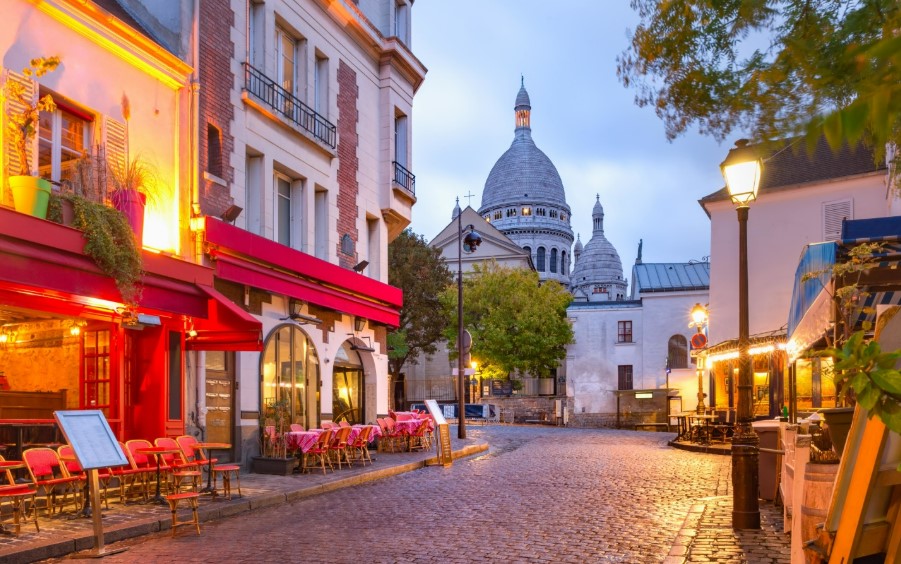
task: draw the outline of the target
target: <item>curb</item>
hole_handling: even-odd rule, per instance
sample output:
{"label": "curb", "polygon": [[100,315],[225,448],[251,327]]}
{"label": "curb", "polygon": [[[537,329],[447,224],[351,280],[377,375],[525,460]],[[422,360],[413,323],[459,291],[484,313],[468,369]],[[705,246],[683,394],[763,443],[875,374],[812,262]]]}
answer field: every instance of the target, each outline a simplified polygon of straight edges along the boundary
{"label": "curb", "polygon": [[[281,505],[295,500],[304,499],[341,489],[351,487],[421,469],[438,464],[438,456],[379,469],[321,484],[262,494],[220,507],[210,506],[202,507],[197,511],[200,523],[209,522],[266,508]],[[54,541],[37,542],[13,553],[0,555],[3,564],[23,564],[51,558],[60,558],[93,548],[93,533],[86,533]],[[147,519],[104,529],[104,545],[165,531],[171,530],[171,521],[167,513],[166,518]],[[452,452],[453,460],[469,457],[488,450],[488,444],[482,443],[465,446]]]}

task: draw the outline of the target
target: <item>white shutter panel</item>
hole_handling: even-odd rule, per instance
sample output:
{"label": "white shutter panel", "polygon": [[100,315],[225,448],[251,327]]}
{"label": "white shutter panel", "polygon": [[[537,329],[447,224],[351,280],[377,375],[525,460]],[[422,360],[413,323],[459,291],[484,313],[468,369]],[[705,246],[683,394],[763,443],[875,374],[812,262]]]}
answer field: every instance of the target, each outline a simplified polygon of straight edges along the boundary
{"label": "white shutter panel", "polygon": [[835,241],[841,238],[842,221],[845,219],[853,219],[853,201],[850,199],[823,203],[823,241]]}
{"label": "white shutter panel", "polygon": [[[21,169],[24,164],[18,152],[7,135],[3,150],[3,154],[5,158],[5,169],[8,175],[17,175],[22,174]],[[30,98],[34,103],[37,92],[36,83],[32,80],[21,74],[13,71],[6,71],[4,86],[7,81],[19,82],[25,90],[25,95]],[[9,120],[7,116],[11,113],[20,113],[26,110],[26,107],[7,97],[3,110],[4,124],[4,132],[7,131]],[[34,156],[34,146],[28,148],[30,158],[33,160]],[[25,171],[25,174],[30,174],[32,171]]]}
{"label": "white shutter panel", "polygon": [[127,128],[126,124],[105,116],[104,122],[103,141],[103,146],[104,152],[108,165],[119,173],[121,173],[125,170],[127,153]]}

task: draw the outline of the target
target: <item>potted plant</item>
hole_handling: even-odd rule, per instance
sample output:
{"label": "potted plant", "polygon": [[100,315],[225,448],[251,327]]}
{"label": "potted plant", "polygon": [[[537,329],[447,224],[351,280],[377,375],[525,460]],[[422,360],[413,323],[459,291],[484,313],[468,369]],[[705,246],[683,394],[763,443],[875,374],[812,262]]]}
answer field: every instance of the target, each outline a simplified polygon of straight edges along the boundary
{"label": "potted plant", "polygon": [[283,399],[268,401],[260,419],[260,456],[252,457],[254,473],[282,475],[289,475],[293,472],[296,461],[294,457],[288,456],[285,434],[290,428],[290,408],[287,399]]}
{"label": "potted plant", "polygon": [[[8,121],[7,131],[11,145],[17,157],[19,167],[19,171],[10,171],[8,182],[12,192],[15,210],[42,218],[46,218],[48,203],[52,188],[50,183],[32,172],[29,157],[41,112],[55,112],[56,106],[51,96],[47,95],[35,101],[26,83],[13,79],[7,79],[4,88],[4,94],[6,98]],[[46,58],[38,58],[30,60],[30,66],[23,69],[22,74],[28,77],[39,77],[56,69],[60,63],[59,56]]]}
{"label": "potted plant", "polygon": [[110,199],[114,208],[122,213],[131,227],[139,250],[142,246],[144,212],[150,192],[157,181],[156,170],[140,155],[128,161],[121,167],[109,166],[109,178],[112,189],[110,193]]}

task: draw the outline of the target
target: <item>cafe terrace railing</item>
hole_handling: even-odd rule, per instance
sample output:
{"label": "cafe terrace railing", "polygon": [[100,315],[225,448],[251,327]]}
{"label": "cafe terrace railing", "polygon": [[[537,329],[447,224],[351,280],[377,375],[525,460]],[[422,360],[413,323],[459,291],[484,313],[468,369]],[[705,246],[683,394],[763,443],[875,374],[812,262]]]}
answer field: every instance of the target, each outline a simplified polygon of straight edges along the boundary
{"label": "cafe terrace railing", "polygon": [[244,63],[245,73],[245,89],[256,98],[295,124],[332,149],[336,148],[336,126],[257,69],[248,63]]}

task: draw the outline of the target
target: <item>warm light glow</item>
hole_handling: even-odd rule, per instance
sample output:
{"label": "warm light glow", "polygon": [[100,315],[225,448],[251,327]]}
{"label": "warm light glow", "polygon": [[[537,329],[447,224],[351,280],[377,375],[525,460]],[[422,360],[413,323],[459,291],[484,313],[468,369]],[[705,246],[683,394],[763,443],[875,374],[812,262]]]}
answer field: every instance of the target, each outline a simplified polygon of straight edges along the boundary
{"label": "warm light glow", "polygon": [[152,249],[170,252],[178,254],[179,242],[178,202],[172,185],[160,181],[157,185],[147,188],[154,193],[154,197],[148,200],[144,215],[143,245]]}
{"label": "warm light glow", "polygon": [[72,325],[74,326],[70,327],[69,332],[71,336],[76,337],[80,335],[81,330],[79,326],[77,325]]}
{"label": "warm light glow", "polygon": [[205,216],[198,216],[190,218],[190,228],[192,232],[200,232],[204,231],[205,227]]}
{"label": "warm light glow", "polygon": [[756,199],[761,173],[761,163],[758,159],[753,161],[739,162],[722,165],[722,172],[727,185],[728,190],[733,202],[740,207],[747,206]]}
{"label": "warm light glow", "polygon": [[[786,346],[783,342],[776,345],[767,345],[749,348],[749,354],[752,356],[768,354],[777,350],[785,350]],[[730,360],[737,359],[740,353],[736,350],[733,351],[712,355],[706,358],[711,368],[715,363]]]}
{"label": "warm light glow", "polygon": [[692,319],[695,326],[699,327],[705,324],[708,316],[706,307],[697,302],[692,309],[690,315]]}
{"label": "warm light glow", "polygon": [[9,335],[6,333],[0,333],[0,343],[7,343],[9,339]]}
{"label": "warm light glow", "polygon": [[471,368],[476,371],[478,370],[478,362],[476,361],[472,361],[471,364]]}

